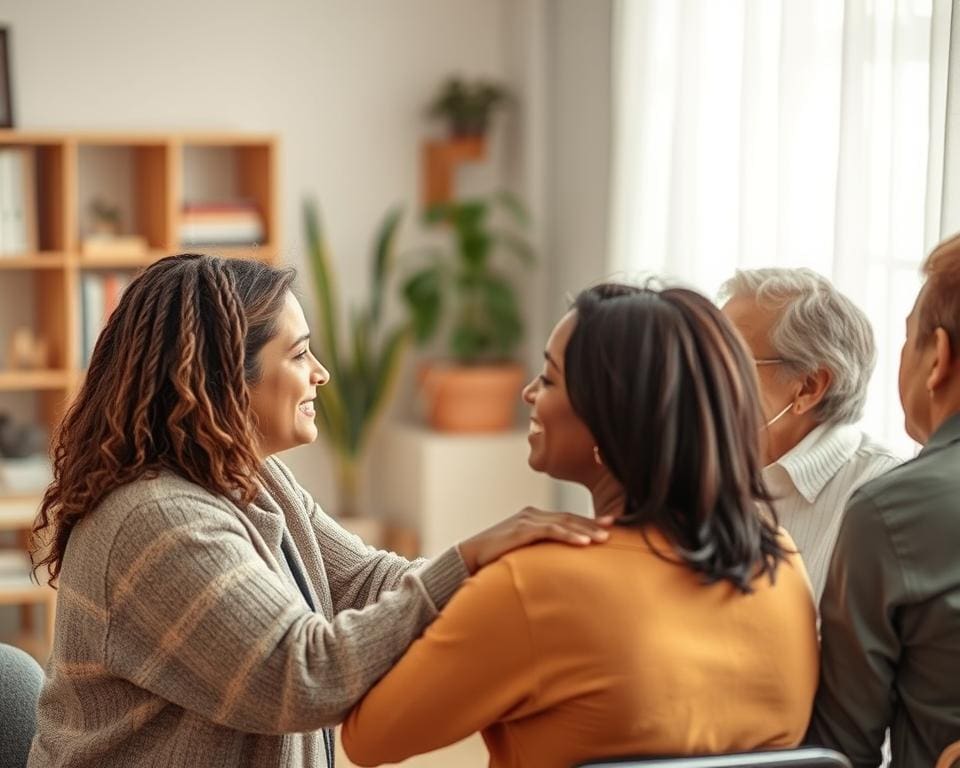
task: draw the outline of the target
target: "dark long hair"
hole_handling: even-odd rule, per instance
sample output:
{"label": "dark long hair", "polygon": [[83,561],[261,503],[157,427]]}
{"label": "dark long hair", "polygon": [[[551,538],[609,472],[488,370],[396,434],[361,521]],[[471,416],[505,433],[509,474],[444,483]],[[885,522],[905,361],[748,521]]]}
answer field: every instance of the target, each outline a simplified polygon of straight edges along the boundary
{"label": "dark long hair", "polygon": [[148,473],[167,469],[214,492],[226,495],[233,493],[248,502],[254,498],[260,463],[256,449],[256,428],[251,417],[248,385],[259,378],[258,352],[276,334],[276,320],[296,273],[290,268],[276,269],[258,262],[191,254],[167,257],[150,266],[129,285],[97,341],[83,385],[60,424],[53,442],[54,480],[44,494],[34,529],[34,571],[46,565],[50,584],[56,581],[72,527],[114,489]]}
{"label": "dark long hair", "polygon": [[751,592],[750,582],[761,574],[774,579],[778,564],[787,555],[779,543],[777,519],[763,481],[759,437],[763,426],[754,364],[733,327],[709,300],[687,289],[654,290],[617,284],[604,284],[581,292],[573,304],[578,317],[565,351],[565,380],[572,407],[594,435],[603,462],[625,489],[628,506],[620,524],[643,527],[652,525],[666,536],[683,562],[711,583],[726,579],[743,592]]}

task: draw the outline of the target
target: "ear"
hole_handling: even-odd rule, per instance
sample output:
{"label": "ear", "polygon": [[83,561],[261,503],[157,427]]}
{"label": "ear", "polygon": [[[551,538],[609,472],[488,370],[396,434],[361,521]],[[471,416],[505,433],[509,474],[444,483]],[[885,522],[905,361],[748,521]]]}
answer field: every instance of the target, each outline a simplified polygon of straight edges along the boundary
{"label": "ear", "polygon": [[801,389],[795,399],[794,411],[798,414],[804,414],[814,409],[823,399],[833,379],[833,374],[827,368],[819,368],[804,378]]}
{"label": "ear", "polygon": [[952,369],[957,361],[953,355],[949,335],[943,327],[938,327],[934,330],[933,337],[931,366],[926,381],[926,389],[931,392],[944,385],[951,374]]}

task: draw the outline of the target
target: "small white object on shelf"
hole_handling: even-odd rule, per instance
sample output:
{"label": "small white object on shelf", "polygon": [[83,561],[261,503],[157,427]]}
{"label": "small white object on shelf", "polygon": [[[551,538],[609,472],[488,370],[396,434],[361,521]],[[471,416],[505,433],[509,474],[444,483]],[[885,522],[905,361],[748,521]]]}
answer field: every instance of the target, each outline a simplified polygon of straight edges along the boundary
{"label": "small white object on shelf", "polygon": [[7,587],[21,588],[31,585],[30,579],[31,563],[28,554],[22,550],[8,549],[0,549],[0,588]]}
{"label": "small white object on shelf", "polygon": [[0,458],[0,493],[15,495],[40,494],[52,480],[52,469],[49,459],[42,455],[36,455],[23,458]]}

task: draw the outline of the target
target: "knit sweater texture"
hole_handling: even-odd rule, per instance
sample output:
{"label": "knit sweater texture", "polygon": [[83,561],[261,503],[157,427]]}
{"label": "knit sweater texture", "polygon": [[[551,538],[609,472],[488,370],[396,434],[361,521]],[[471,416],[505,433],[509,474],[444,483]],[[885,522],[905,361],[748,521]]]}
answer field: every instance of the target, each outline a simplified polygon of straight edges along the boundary
{"label": "knit sweater texture", "polygon": [[[59,581],[56,635],[38,711],[38,730],[29,758],[29,767],[131,766],[290,767],[324,765],[321,727],[335,725],[434,618],[467,576],[465,565],[454,548],[426,564],[368,547],[325,514],[278,459],[265,462],[263,490],[247,508],[167,472],[116,489],[74,527],[67,545]],[[313,613],[283,562],[280,543],[286,526],[317,611]]]}

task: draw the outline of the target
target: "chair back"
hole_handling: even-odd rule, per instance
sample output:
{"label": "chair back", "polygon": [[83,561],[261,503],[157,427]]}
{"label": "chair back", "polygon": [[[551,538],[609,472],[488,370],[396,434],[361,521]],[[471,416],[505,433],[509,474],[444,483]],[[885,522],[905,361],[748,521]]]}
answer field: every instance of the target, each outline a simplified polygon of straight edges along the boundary
{"label": "chair back", "polygon": [[40,692],[44,679],[43,670],[33,658],[20,649],[0,643],[0,725],[0,768],[24,768],[36,727],[36,713]]}
{"label": "chair back", "polygon": [[960,765],[960,741],[957,741],[947,747],[941,754],[936,764],[936,768],[958,768]]}
{"label": "chair back", "polygon": [[704,756],[618,758],[581,763],[575,768],[679,768],[852,768],[848,759],[839,753],[827,749],[810,747],[793,749]]}

